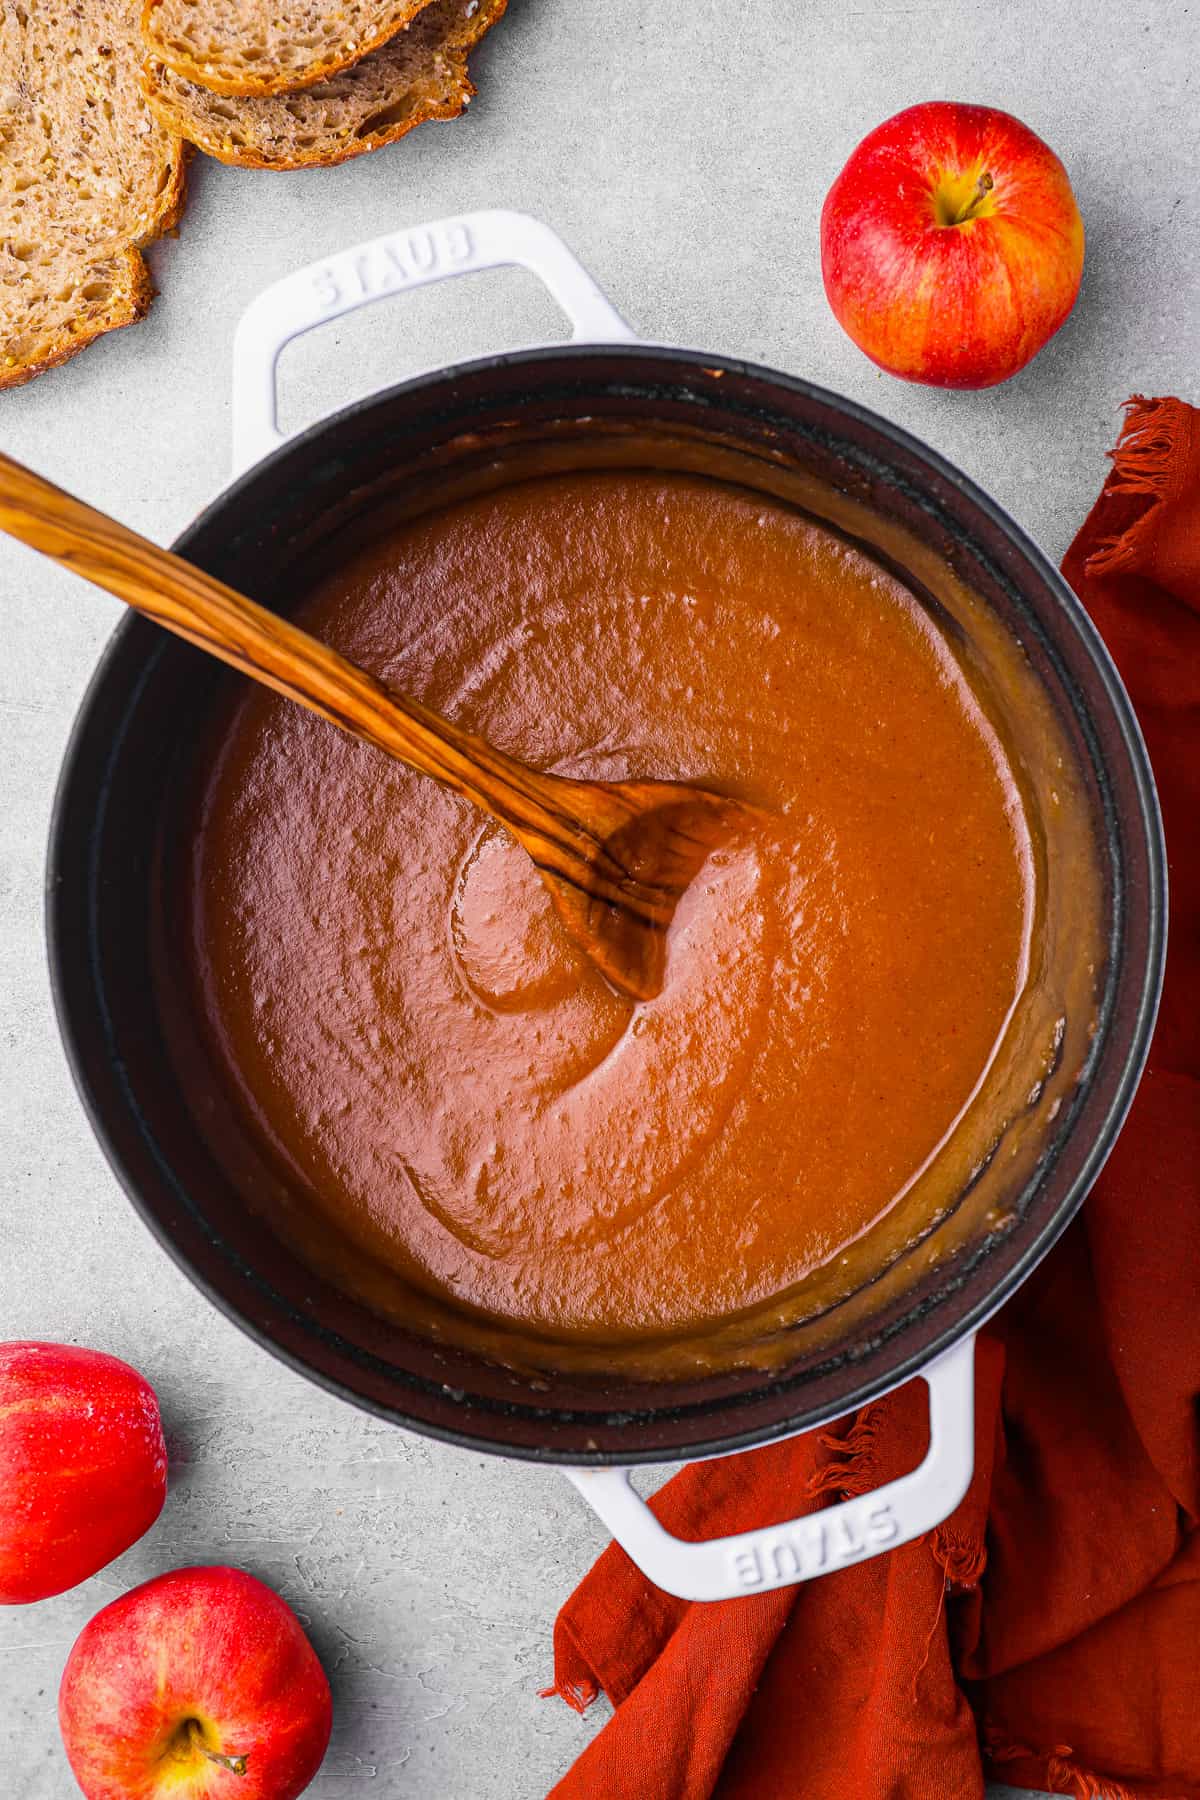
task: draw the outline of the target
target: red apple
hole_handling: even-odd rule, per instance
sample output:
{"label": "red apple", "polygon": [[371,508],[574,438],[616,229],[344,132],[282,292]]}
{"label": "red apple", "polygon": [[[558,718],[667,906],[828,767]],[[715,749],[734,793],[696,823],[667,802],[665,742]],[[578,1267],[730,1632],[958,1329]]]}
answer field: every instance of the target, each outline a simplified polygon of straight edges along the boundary
{"label": "red apple", "polygon": [[74,1347],[32,1342],[0,1344],[0,1604],[32,1602],[63,1592],[91,1576],[140,1538],[160,1514],[166,1491],[167,1460],[157,1401],[153,1389],[134,1369],[111,1355]]}
{"label": "red apple", "polygon": [[59,1697],[60,1728],[71,1768],[87,1800],[292,1800],[311,1783],[324,1757],[331,1730],[332,1706],[327,1678],[295,1615],[280,1597],[249,1574],[226,1567],[195,1567],[167,1573],[133,1590],[98,1613],[77,1638],[64,1670]]}
{"label": "red apple", "polygon": [[1016,118],[992,108],[932,101],[909,108],[880,125],[859,144],[827,195],[821,218],[822,271],[829,304],[848,335],[880,367],[906,379],[945,387],[980,388],[1001,382],[1023,367],[1064,323],[1078,294],[1084,258],[1084,228],[1065,169],[1048,146]]}

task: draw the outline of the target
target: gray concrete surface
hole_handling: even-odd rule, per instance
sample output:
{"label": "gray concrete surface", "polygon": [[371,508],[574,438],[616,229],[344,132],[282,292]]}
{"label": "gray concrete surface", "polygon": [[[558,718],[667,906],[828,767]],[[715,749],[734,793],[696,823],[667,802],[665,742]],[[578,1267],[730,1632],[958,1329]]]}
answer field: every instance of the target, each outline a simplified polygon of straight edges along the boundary
{"label": "gray concrete surface", "polygon": [[[1170,0],[936,0],[694,1],[683,10],[655,0],[513,0],[509,17],[475,59],[479,96],[466,118],[336,171],[273,177],[197,164],[181,235],[152,254],[162,293],[149,320],[0,402],[0,445],[159,539],[168,541],[224,483],[228,459],[230,335],[239,312],[258,289],[296,265],[384,230],[483,204],[529,208],[557,226],[644,334],[742,353],[830,384],[901,422],[966,467],[1058,557],[1098,489],[1122,400],[1132,391],[1200,393],[1200,186],[1196,127],[1200,13]],[[276,1585],[307,1621],[336,1685],[337,1729],[313,1800],[537,1800],[596,1726],[536,1694],[549,1674],[552,1616],[604,1539],[558,1476],[440,1448],[360,1416],[284,1371],[212,1312],[151,1242],[121,1196],[91,1138],[68,1078],[49,1007],[40,922],[43,845],[57,767],[76,702],[119,609],[11,545],[0,545],[0,713],[5,793],[0,820],[0,1336],[78,1340],[130,1358],[161,1394],[173,1451],[173,1488],[159,1528],[118,1563],[71,1595],[0,1615],[0,1793],[8,1800],[62,1800],[74,1790],[57,1739],[53,1694],[72,1638],[100,1604],[153,1573],[188,1561],[234,1560]],[[839,332],[822,298],[815,227],[824,190],[861,134],[902,105],[937,96],[1000,104],[1048,137],[1070,169],[1090,234],[1083,300],[1053,346],[1007,387],[974,397],[906,387],[876,372]],[[293,425],[406,371],[560,331],[553,309],[527,277],[493,276],[387,303],[312,338],[285,358],[286,418]]]}

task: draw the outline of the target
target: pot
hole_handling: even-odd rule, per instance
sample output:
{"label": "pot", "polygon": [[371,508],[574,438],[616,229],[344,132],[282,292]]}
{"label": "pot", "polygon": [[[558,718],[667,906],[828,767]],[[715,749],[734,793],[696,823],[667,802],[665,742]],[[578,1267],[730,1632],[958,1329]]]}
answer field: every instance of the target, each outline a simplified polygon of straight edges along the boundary
{"label": "pot", "polygon": [[[419,488],[447,492],[467,464],[490,456],[505,432],[585,444],[650,428],[732,447],[762,471],[796,470],[867,507],[948,564],[1020,643],[1073,749],[1091,798],[1104,880],[1104,957],[1095,1039],[1066,1101],[1039,1123],[1019,1188],[1008,1196],[1005,1229],[961,1228],[946,1255],[897,1262],[795,1339],[774,1367],[705,1371],[668,1382],[607,1375],[525,1373],[381,1320],[301,1264],[254,1212],[206,1135],[199,1098],[182,1093],[164,1044],[152,947],[162,861],[189,761],[223,671],[200,653],[133,615],[118,628],[83,700],[59,783],[49,847],[47,914],[50,965],[60,1029],[83,1102],[116,1175],[165,1249],[226,1316],[307,1378],[399,1425],[478,1450],[560,1464],[653,1581],[682,1597],[713,1599],[785,1585],[907,1541],[946,1517],[967,1489],[972,1467],[972,1337],[1043,1257],[1080,1205],[1120,1130],[1147,1053],[1161,980],[1165,918],[1164,850],[1151,772],[1133,711],[1097,633],[1061,577],[1002,510],[935,453],[868,411],[800,380],[728,358],[639,342],[558,238],[527,216],[485,211],[381,238],[294,274],[263,293],[243,317],[234,348],[234,481],[176,542],[177,552],[282,611],[332,524]],[[398,291],[509,263],[534,271],[573,321],[574,341],[443,369],[380,392],[285,443],[276,426],[276,363],[283,345],[316,325]],[[932,1440],[924,1463],[904,1479],[796,1522],[709,1543],[681,1543],[664,1532],[629,1484],[631,1466],[725,1454],[827,1423],[916,1375],[929,1386]]]}

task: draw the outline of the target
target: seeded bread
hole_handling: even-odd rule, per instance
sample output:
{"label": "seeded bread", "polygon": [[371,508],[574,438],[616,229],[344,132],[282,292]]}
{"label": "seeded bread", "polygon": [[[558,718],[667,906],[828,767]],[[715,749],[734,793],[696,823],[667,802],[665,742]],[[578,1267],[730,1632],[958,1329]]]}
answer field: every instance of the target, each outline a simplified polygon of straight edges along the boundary
{"label": "seeded bread", "polygon": [[75,354],[99,335],[143,317],[154,290],[138,248],[174,226],[183,203],[184,145],[156,120],[143,99],[136,75],[141,50],[134,5],[118,0],[0,0],[0,387],[15,386]]}
{"label": "seeded bread", "polygon": [[508,0],[433,0],[412,23],[382,47],[325,83],[296,93],[265,98],[237,98],[216,95],[181,78],[160,62],[150,59],[142,69],[143,91],[162,125],[222,161],[246,167],[283,170],[332,165],[393,142],[426,120],[452,118],[461,112],[475,91],[467,74],[467,54],[504,12]]}
{"label": "seeded bread", "polygon": [[143,0],[142,32],[149,55],[183,78],[218,94],[261,97],[307,88],[347,68],[387,41],[418,15],[428,0]]}

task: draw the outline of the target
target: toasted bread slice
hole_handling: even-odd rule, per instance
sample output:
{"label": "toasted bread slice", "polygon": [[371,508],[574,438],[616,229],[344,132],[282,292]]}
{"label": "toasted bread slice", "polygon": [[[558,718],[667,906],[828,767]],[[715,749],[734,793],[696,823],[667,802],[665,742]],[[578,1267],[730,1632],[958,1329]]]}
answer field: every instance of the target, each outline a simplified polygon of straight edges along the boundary
{"label": "toasted bread slice", "polygon": [[148,54],[183,78],[218,94],[262,97],[307,88],[348,68],[388,40],[419,14],[429,0],[139,0],[143,7],[141,26]]}
{"label": "toasted bread slice", "polygon": [[142,70],[143,91],[164,128],[183,136],[220,161],[246,167],[283,170],[335,164],[393,142],[424,121],[459,115],[475,91],[467,74],[467,53],[504,13],[508,0],[433,0],[416,19],[381,48],[327,82],[296,93],[265,98],[222,97],[182,79],[159,61],[149,60]]}
{"label": "toasted bread slice", "polygon": [[172,227],[182,209],[185,149],[179,137],[162,127],[146,105],[137,81],[140,42],[134,9],[124,0],[29,0],[0,7],[0,387],[13,387],[75,354],[99,335],[143,317],[154,291],[138,248]]}

